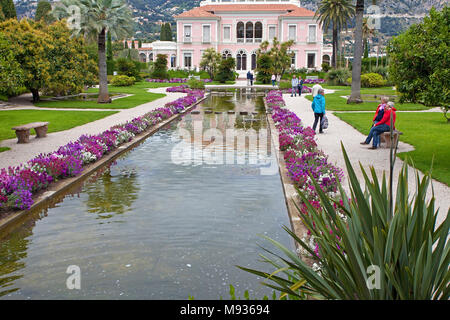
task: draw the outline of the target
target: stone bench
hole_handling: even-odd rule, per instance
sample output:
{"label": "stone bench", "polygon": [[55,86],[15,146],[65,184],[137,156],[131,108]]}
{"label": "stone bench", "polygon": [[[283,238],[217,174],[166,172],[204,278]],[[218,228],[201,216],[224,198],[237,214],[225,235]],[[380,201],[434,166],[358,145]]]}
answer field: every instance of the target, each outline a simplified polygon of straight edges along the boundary
{"label": "stone bench", "polygon": [[[386,131],[388,132],[383,132],[380,136],[380,145],[381,147],[381,143],[385,143],[385,148],[390,148],[391,144],[390,135],[390,131]],[[403,134],[403,133],[397,130],[394,130],[393,133],[393,139],[394,147],[396,146],[398,142],[399,136]]]}
{"label": "stone bench", "polygon": [[14,127],[13,126],[12,130],[15,130],[17,138],[18,138],[18,143],[28,143],[29,141],[30,131],[31,129],[35,129],[36,135],[37,138],[41,138],[46,137],[48,129],[48,126],[49,122],[33,122],[35,123],[31,123]]}
{"label": "stone bench", "polygon": [[306,76],[306,79],[309,80],[317,80],[320,78],[317,76]]}

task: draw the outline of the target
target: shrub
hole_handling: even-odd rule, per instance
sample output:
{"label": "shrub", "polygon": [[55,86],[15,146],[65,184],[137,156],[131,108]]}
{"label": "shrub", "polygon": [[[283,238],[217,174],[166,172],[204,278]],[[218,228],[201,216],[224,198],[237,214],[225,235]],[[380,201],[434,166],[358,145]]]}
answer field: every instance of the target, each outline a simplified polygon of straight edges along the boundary
{"label": "shrub", "polygon": [[139,66],[133,61],[129,59],[124,58],[120,58],[116,60],[116,67],[119,75],[124,75],[129,77],[133,77],[137,79],[139,78]]}
{"label": "shrub", "polygon": [[387,83],[386,82],[380,74],[374,73],[367,73],[369,74],[365,74],[361,75],[361,86],[364,87],[380,87],[385,85]]}
{"label": "shrub", "polygon": [[188,78],[189,74],[187,71],[183,70],[176,69],[178,70],[168,70],[168,74],[169,78]]}
{"label": "shrub", "polygon": [[133,77],[129,77],[125,75],[116,75],[118,76],[114,76],[111,80],[111,85],[116,86],[131,86],[135,83],[136,79]]}
{"label": "shrub", "polygon": [[204,89],[205,87],[204,81],[193,79],[195,78],[190,78],[192,79],[188,80],[187,85],[192,89]]}
{"label": "shrub", "polygon": [[156,61],[154,62],[153,71],[151,75],[152,78],[163,79],[168,79],[169,77],[167,67],[167,55],[159,54],[158,53]]}
{"label": "shrub", "polygon": [[329,85],[347,85],[347,81],[351,74],[350,70],[345,68],[341,68],[337,69],[333,69],[328,72],[325,77]]}
{"label": "shrub", "polygon": [[364,192],[344,148],[342,147],[349,177],[351,201],[341,185],[339,185],[340,202],[324,194],[316,181],[313,182],[321,200],[317,206],[308,202],[303,192],[298,192],[306,207],[306,213],[301,212],[300,216],[310,232],[315,244],[313,249],[308,241],[301,239],[285,226],[285,228],[302,250],[310,256],[312,267],[300,258],[293,252],[276,241],[266,237],[285,257],[267,250],[273,257],[264,257],[264,261],[277,270],[266,272],[240,267],[244,270],[265,278],[271,282],[266,285],[294,298],[344,300],[410,300],[449,299],[448,285],[450,256],[448,236],[450,225],[450,210],[441,225],[437,225],[438,211],[435,207],[434,195],[427,201],[427,192],[432,180],[427,174],[421,180],[417,171],[415,193],[408,190],[408,172],[406,162],[399,174],[397,190],[395,196],[390,191],[385,177],[380,181],[372,167],[372,177],[362,169],[366,188]]}
{"label": "shrub", "polygon": [[227,81],[234,81],[235,79],[235,74],[234,70],[235,66],[235,59],[233,58],[229,58],[225,59],[222,59],[219,66],[218,71],[214,80],[224,83]]}
{"label": "shrub", "polygon": [[331,66],[327,63],[322,63],[322,66],[321,64],[322,69],[324,72],[328,72],[331,68]]}

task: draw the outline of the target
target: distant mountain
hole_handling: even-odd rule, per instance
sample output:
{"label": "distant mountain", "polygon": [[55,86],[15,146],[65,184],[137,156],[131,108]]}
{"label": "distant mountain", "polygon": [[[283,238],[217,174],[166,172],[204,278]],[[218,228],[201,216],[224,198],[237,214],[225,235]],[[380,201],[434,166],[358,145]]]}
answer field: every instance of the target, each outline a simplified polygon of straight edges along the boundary
{"label": "distant mountain", "polygon": [[[136,23],[135,31],[138,38],[157,39],[161,22],[173,22],[173,16],[180,13],[198,6],[201,0],[127,0],[132,8]],[[405,29],[410,25],[419,21],[425,16],[434,5],[440,11],[449,0],[379,0],[378,2],[382,16],[382,27],[380,32],[387,36],[395,35]],[[17,12],[19,16],[35,17],[34,16],[38,0],[15,0]],[[315,11],[320,0],[301,0],[302,6],[311,10]],[[366,0],[367,7],[372,4],[372,0]]]}

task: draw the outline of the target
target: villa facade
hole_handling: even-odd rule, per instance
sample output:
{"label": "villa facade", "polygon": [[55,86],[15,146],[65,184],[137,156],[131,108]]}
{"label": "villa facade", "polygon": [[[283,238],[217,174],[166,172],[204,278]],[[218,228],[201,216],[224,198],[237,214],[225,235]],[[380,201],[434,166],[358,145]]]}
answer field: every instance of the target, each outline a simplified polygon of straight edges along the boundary
{"label": "villa facade", "polygon": [[297,69],[302,68],[321,69],[322,62],[330,61],[330,54],[323,49],[323,33],[321,27],[314,18],[314,12],[301,7],[300,0],[206,0],[199,6],[174,17],[177,25],[177,31],[176,42],[158,41],[140,49],[141,58],[150,61],[156,59],[156,55],[160,53],[167,54],[170,68],[198,69],[204,51],[208,48],[212,47],[224,57],[232,57],[236,59],[236,71],[242,76],[246,74],[248,70],[256,70],[256,52],[262,42],[266,40],[270,42],[275,38],[282,42],[290,40],[295,41],[291,49],[294,54],[291,67]]}

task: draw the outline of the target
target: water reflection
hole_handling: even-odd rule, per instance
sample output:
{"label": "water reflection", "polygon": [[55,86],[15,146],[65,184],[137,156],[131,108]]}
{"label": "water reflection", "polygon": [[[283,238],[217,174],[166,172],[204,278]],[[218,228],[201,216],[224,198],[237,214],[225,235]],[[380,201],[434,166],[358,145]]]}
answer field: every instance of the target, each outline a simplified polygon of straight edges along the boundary
{"label": "water reflection", "polygon": [[131,167],[119,168],[113,167],[109,167],[104,170],[101,176],[96,179],[94,179],[85,187],[85,191],[88,197],[85,202],[88,212],[97,214],[98,215],[97,219],[109,219],[117,214],[122,214],[130,210],[134,201],[138,198],[139,184],[137,177],[138,174],[136,169]]}

